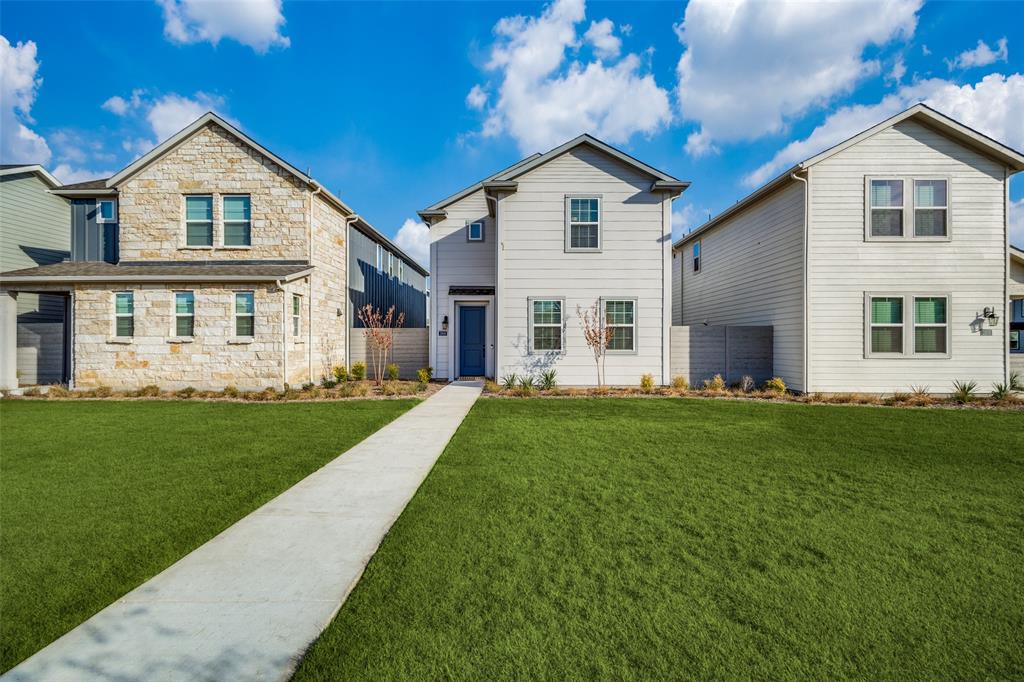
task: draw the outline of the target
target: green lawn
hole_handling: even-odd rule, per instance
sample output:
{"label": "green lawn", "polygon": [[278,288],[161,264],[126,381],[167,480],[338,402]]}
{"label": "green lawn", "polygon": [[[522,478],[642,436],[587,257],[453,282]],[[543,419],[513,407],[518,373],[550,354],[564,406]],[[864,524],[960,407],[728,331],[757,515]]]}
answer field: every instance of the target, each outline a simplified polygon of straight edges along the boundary
{"label": "green lawn", "polygon": [[411,407],[415,400],[276,404],[85,401],[66,402],[0,401],[0,648],[0,670],[6,670],[158,572]]}
{"label": "green lawn", "polygon": [[1024,676],[1024,418],[1020,413],[815,406],[665,399],[484,400],[478,402],[441,459],[386,539],[339,615],[301,664],[297,680],[382,679],[588,679],[715,678],[1006,679]]}

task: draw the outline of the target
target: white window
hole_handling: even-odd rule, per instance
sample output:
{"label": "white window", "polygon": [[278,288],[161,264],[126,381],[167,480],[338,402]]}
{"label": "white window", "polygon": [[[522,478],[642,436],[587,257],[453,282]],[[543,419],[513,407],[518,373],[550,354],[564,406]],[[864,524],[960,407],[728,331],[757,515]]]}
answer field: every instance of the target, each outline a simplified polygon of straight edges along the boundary
{"label": "white window", "polygon": [[175,329],[174,333],[176,337],[190,337],[194,336],[194,322],[195,318],[194,301],[194,293],[190,291],[183,292],[175,292],[174,296],[175,304]]}
{"label": "white window", "polygon": [[387,256],[387,264],[388,266],[387,271],[389,276],[394,276],[394,257],[392,253],[388,251]]}
{"label": "white window", "polygon": [[254,292],[250,291],[241,291],[235,293],[235,337],[254,337]]}
{"label": "white window", "polygon": [[945,178],[869,178],[867,188],[867,235],[868,239],[889,240],[913,239],[932,240],[946,240],[949,236],[949,180]]}
{"label": "white window", "polygon": [[467,241],[484,241],[484,224],[481,222],[472,222],[467,225]]}
{"label": "white window", "polygon": [[376,244],[376,270],[379,272],[383,272],[383,248],[380,244]]}
{"label": "white window", "polygon": [[300,335],[301,327],[301,296],[297,294],[293,294],[292,299],[292,333],[293,337],[297,337]]}
{"label": "white window", "polygon": [[209,195],[194,195],[185,197],[186,246],[213,246],[213,197]]}
{"label": "white window", "polygon": [[1022,352],[1020,341],[1020,330],[1014,330],[1010,332],[1009,338],[1010,346],[1010,351],[1017,353]]}
{"label": "white window", "polygon": [[405,271],[404,264],[404,260],[399,259],[398,268],[398,275],[400,281],[404,281]]}
{"label": "white window", "polygon": [[866,296],[866,328],[865,349],[868,357],[948,357],[950,349],[950,328],[949,323],[950,297],[945,295],[870,294]]}
{"label": "white window", "polygon": [[915,237],[945,237],[947,233],[948,201],[948,185],[945,179],[933,179],[919,180],[915,179],[914,184],[914,213]]}
{"label": "white window", "polygon": [[530,328],[531,352],[559,352],[563,350],[563,311],[564,303],[562,299],[530,299]]}
{"label": "white window", "polygon": [[601,197],[567,197],[566,206],[566,251],[599,251],[601,247],[600,222]]}
{"label": "white window", "polygon": [[222,204],[223,234],[223,242],[225,246],[251,246],[251,200],[249,195],[223,196]]}
{"label": "white window", "polygon": [[96,223],[113,223],[117,222],[117,203],[115,199],[101,199],[96,201]]}
{"label": "white window", "polygon": [[869,232],[871,237],[902,237],[904,232],[904,181],[900,179],[870,179],[869,199],[870,203],[869,220],[870,225]]}
{"label": "white window", "polygon": [[693,243],[693,256],[692,261],[694,273],[699,273],[701,269],[701,241],[699,240]]}
{"label": "white window", "polygon": [[605,299],[604,304],[604,311],[605,323],[612,333],[608,346],[608,352],[634,352],[636,348],[636,301],[632,299]]}
{"label": "white window", "polygon": [[134,337],[134,296],[133,292],[115,292],[115,335],[118,337]]}

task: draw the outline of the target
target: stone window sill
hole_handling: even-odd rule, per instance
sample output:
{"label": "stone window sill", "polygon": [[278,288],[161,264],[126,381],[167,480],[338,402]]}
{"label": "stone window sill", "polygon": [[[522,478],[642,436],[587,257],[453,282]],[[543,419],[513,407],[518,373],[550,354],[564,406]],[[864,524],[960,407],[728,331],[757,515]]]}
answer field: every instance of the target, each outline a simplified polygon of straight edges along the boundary
{"label": "stone window sill", "polygon": [[106,343],[110,344],[131,345],[135,340],[131,337],[121,337],[113,336],[107,338]]}
{"label": "stone window sill", "polygon": [[195,245],[184,245],[179,247],[182,250],[200,250],[211,251],[215,248],[213,246]]}
{"label": "stone window sill", "polygon": [[253,246],[249,245],[223,245],[218,248],[225,250],[251,250]]}
{"label": "stone window sill", "polygon": [[172,337],[167,339],[167,343],[176,344],[193,343],[194,339],[193,337]]}
{"label": "stone window sill", "polygon": [[294,345],[303,345],[305,344],[305,340],[299,339],[295,339],[293,336],[292,343]]}
{"label": "stone window sill", "polygon": [[227,343],[233,345],[241,345],[250,344],[254,342],[254,337],[234,337],[229,339]]}

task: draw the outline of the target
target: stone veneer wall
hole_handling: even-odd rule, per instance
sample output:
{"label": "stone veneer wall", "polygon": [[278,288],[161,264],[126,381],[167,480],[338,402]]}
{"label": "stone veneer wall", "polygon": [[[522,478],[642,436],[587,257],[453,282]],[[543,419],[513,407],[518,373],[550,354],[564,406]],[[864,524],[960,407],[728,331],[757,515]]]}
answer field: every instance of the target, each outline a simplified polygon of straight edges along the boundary
{"label": "stone veneer wall", "polygon": [[[306,280],[289,284],[283,294],[274,284],[244,285],[151,285],[78,287],[75,292],[74,315],[74,371],[76,388],[85,388],[103,385],[123,389],[155,384],[166,390],[174,390],[190,386],[203,390],[218,390],[232,384],[241,390],[258,390],[269,386],[282,388],[282,321],[292,292],[304,294],[304,301],[308,301],[309,285]],[[195,335],[190,342],[180,342],[173,337],[174,314],[173,291],[195,291]],[[255,291],[255,336],[251,342],[239,343],[234,334],[234,291]],[[135,292],[135,336],[129,340],[114,337],[114,292],[127,290]],[[302,340],[292,340],[289,318],[289,378],[293,384],[302,384],[308,375],[307,354]]]}
{"label": "stone veneer wall", "polygon": [[[120,259],[124,261],[155,260],[234,260],[246,259],[307,260],[309,256],[307,243],[308,225],[307,212],[308,192],[301,181],[218,126],[210,124],[119,186]],[[251,198],[251,247],[222,247],[221,196],[230,194],[248,194]],[[188,194],[213,194],[214,247],[185,247],[184,198]]]}
{"label": "stone veneer wall", "polygon": [[312,218],[313,234],[311,249],[311,262],[316,268],[312,276],[312,325],[311,346],[314,381],[330,374],[332,367],[345,364],[347,324],[347,229],[345,220],[339,210],[318,196],[312,196],[313,212]]}

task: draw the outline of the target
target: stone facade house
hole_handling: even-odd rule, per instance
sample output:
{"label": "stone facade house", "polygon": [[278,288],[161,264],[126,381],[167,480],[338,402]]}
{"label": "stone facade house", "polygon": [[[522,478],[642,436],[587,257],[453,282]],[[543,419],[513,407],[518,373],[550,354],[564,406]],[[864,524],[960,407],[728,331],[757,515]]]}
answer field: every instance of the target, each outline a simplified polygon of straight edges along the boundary
{"label": "stone facade house", "polygon": [[327,189],[210,112],[108,179],[62,186],[53,191],[71,201],[71,255],[68,261],[0,274],[0,301],[6,314],[11,299],[28,290],[66,296],[70,302],[70,383],[77,388],[100,386],[217,389],[230,385],[246,390],[316,382],[336,365],[348,364],[353,312],[349,295],[349,244],[353,234],[377,244],[399,263],[405,282],[387,289],[374,303],[387,308],[389,291],[409,290],[400,303],[409,317],[425,318],[425,271]]}

